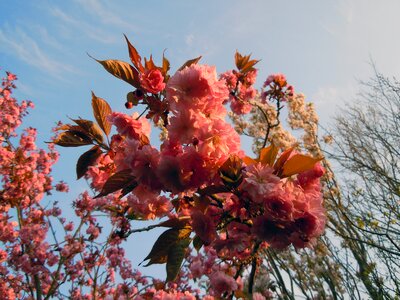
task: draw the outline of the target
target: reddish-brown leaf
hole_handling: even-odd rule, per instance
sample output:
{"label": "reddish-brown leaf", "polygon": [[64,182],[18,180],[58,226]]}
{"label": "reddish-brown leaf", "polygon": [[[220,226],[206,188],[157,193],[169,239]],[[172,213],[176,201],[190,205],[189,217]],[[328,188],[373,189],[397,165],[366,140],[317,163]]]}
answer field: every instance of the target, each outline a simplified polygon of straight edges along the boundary
{"label": "reddish-brown leaf", "polygon": [[193,64],[197,64],[198,62],[202,57],[203,56],[199,56],[199,57],[186,61],[178,70],[179,71],[183,70],[186,67],[188,67],[192,65]]}
{"label": "reddish-brown leaf", "polygon": [[100,143],[104,142],[103,141],[103,134],[99,126],[95,123],[89,120],[83,119],[70,119],[73,121],[80,127],[82,131],[88,135],[90,137]]}
{"label": "reddish-brown leaf", "polygon": [[130,173],[133,172],[129,169],[127,169],[118,172],[112,175],[105,183],[100,193],[95,198],[101,197],[125,188],[126,188],[134,183],[135,179],[135,177]]}
{"label": "reddish-brown leaf", "polygon": [[157,69],[157,67],[154,63],[152,56],[153,55],[150,55],[150,59],[148,61],[145,57],[144,61],[145,59],[145,66],[146,70],[150,70]]}
{"label": "reddish-brown leaf", "polygon": [[242,159],[243,161],[247,166],[252,165],[257,163],[258,162],[254,159],[250,157],[246,156]]}
{"label": "reddish-brown leaf", "polygon": [[157,226],[160,227],[179,228],[187,227],[188,224],[190,220],[190,216],[181,216],[183,217],[169,219],[165,221],[158,224]]}
{"label": "reddish-brown leaf", "polygon": [[169,61],[165,56],[163,52],[162,67],[162,73],[165,79],[169,79],[166,77],[169,75],[167,75],[170,68],[170,63]]}
{"label": "reddish-brown leaf", "polygon": [[202,196],[198,196],[194,195],[193,197],[194,201],[194,206],[199,210],[204,213],[208,208],[211,201],[210,197],[206,196],[207,195]]}
{"label": "reddish-brown leaf", "polygon": [[236,299],[244,299],[248,298],[247,294],[242,290],[238,290],[240,289],[236,290],[235,290],[234,294]]}
{"label": "reddish-brown leaf", "polygon": [[126,82],[137,88],[140,88],[139,72],[133,67],[129,64],[125,62],[118,60],[103,60],[103,61],[95,59],[95,60],[103,66],[109,73],[118,78],[125,81]]}
{"label": "reddish-brown leaf", "polygon": [[186,226],[182,228],[177,228],[178,232],[178,239],[181,240],[186,238],[189,237],[192,231],[192,227],[190,226]]}
{"label": "reddish-brown leaf", "polygon": [[52,142],[56,144],[63,147],[76,147],[93,144],[92,143],[92,139],[84,133],[80,131],[70,130],[69,130],[59,134]]}
{"label": "reddish-brown leaf", "polygon": [[154,264],[163,264],[167,262],[168,256],[168,252],[166,251],[162,251],[162,254],[161,252],[156,255],[157,256],[150,257],[148,263],[143,266],[146,267],[147,267]]}
{"label": "reddish-brown leaf", "polygon": [[78,179],[85,175],[89,167],[93,165],[100,156],[102,152],[99,146],[96,145],[86,152],[82,154],[79,158],[77,162],[76,168],[77,178]]}
{"label": "reddish-brown leaf", "polygon": [[120,198],[124,197],[126,195],[135,189],[138,185],[139,184],[135,181],[134,181],[130,184],[129,184],[123,188],[122,187]]}
{"label": "reddish-brown leaf", "polygon": [[98,97],[92,92],[92,104],[93,114],[98,124],[103,131],[108,136],[111,130],[111,124],[108,120],[107,118],[112,112],[111,108],[107,101],[103,99]]}
{"label": "reddish-brown leaf", "polygon": [[249,61],[250,57],[250,55],[246,56],[241,55],[237,50],[235,53],[235,64],[239,71],[240,70],[241,70],[244,65]]}
{"label": "reddish-brown leaf", "polygon": [[288,177],[299,173],[307,171],[313,168],[316,163],[322,159],[317,159],[310,156],[305,155],[301,154],[296,154],[289,158],[283,166],[282,176],[284,177]]}
{"label": "reddish-brown leaf", "polygon": [[74,130],[73,127],[75,127],[79,128],[78,126],[69,124],[63,124],[58,126],[54,129],[57,131],[61,131],[65,130],[63,131],[70,130]]}
{"label": "reddish-brown leaf", "polygon": [[274,165],[275,172],[280,176],[282,174],[282,170],[283,166],[291,154],[294,149],[293,147],[284,151],[277,160]]}
{"label": "reddish-brown leaf", "polygon": [[258,60],[251,60],[245,64],[240,71],[245,74],[246,73],[250,71],[254,70],[254,66],[260,61]]}
{"label": "reddish-brown leaf", "polygon": [[271,166],[273,166],[274,163],[279,150],[278,146],[277,148],[273,143],[271,145],[266,148],[261,149],[260,153],[260,157],[259,161],[264,164]]}
{"label": "reddish-brown leaf", "polygon": [[125,34],[124,34],[128,47],[129,55],[132,62],[136,69],[142,73],[144,72],[144,69],[141,62],[141,57],[136,49],[130,42]]}
{"label": "reddish-brown leaf", "polygon": [[222,185],[219,186],[215,185],[210,185],[212,186],[208,186],[200,190],[198,190],[198,193],[201,195],[208,195],[222,193],[229,192],[230,190],[226,187]]}
{"label": "reddish-brown leaf", "polygon": [[238,51],[236,51],[235,56],[235,64],[238,69],[241,73],[246,73],[254,69],[254,65],[258,63],[260,61],[258,60],[250,60],[251,55],[244,55],[246,56],[241,55]]}

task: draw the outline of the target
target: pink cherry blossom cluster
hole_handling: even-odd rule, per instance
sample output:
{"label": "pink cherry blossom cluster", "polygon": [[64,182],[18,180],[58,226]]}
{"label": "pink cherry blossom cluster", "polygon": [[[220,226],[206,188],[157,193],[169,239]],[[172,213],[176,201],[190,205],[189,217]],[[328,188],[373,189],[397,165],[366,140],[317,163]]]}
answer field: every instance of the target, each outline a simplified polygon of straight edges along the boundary
{"label": "pink cherry blossom cluster", "polygon": [[[51,166],[58,160],[58,154],[54,149],[54,145],[49,145],[49,152],[36,148],[36,130],[32,128],[27,128],[20,134],[19,141],[13,143],[18,137],[16,130],[22,122],[22,118],[27,114],[27,108],[34,105],[26,100],[19,104],[16,99],[12,97],[16,76],[7,72],[7,77],[3,79],[0,94],[0,167],[1,184],[0,197],[0,239],[2,246],[0,264],[0,290],[2,295],[6,295],[6,299],[14,299],[20,296],[20,291],[26,288],[22,283],[24,279],[24,275],[32,279],[39,274],[43,275],[44,280],[48,279],[49,274],[45,274],[43,265],[53,266],[59,260],[52,252],[46,239],[48,225],[44,220],[52,211],[40,209],[39,203],[45,194],[51,193],[52,187]],[[63,183],[59,183],[59,188],[63,189]]]}
{"label": "pink cherry blossom cluster", "polygon": [[[113,74],[133,85],[136,89],[127,95],[126,108],[145,106],[144,112],[130,114],[112,111],[108,103],[93,94],[92,105],[97,124],[88,120],[73,120],[75,124],[61,124],[56,128],[57,135],[47,151],[36,147],[36,129],[28,128],[18,136],[16,131],[32,102],[18,103],[11,95],[16,77],[10,73],[3,81],[0,97],[1,134],[0,171],[2,182],[0,193],[0,249],[0,292],[8,299],[24,298],[33,299],[63,298],[62,285],[66,283],[69,296],[76,299],[217,299],[252,297],[256,299],[267,299],[271,292],[254,293],[251,286],[245,291],[246,272],[254,275],[265,251],[270,248],[280,250],[292,245],[296,248],[311,247],[324,230],[326,218],[322,200],[320,178],[325,174],[317,158],[302,154],[294,147],[282,149],[275,145],[269,134],[271,128],[278,126],[282,102],[294,96],[293,88],[281,74],[268,77],[261,95],[254,87],[257,71],[253,66],[258,62],[236,52],[235,61],[237,69],[218,75],[215,67],[198,64],[199,58],[189,61],[172,76],[168,74],[169,62],[163,57],[163,67],[157,67],[151,59],[142,64],[140,56],[128,41],[132,63],[130,75]],[[77,175],[87,179],[96,196],[83,191],[72,204],[77,222],[66,219],[56,202],[44,208],[43,197],[52,191],[67,192],[69,187],[63,182],[53,184],[50,170],[59,157],[53,146],[93,146],[78,159]],[[240,135],[226,119],[228,102],[233,114],[241,116],[262,108],[264,103],[276,100],[276,111],[262,111],[265,118],[274,116],[274,123],[268,119],[264,143],[254,160],[242,151]],[[137,232],[149,230],[156,227],[166,227],[145,259],[149,264],[166,264],[167,280],[163,281],[145,276],[133,268],[125,253],[123,242]],[[162,130],[160,146],[156,148],[150,141],[151,121]],[[160,219],[158,224],[134,230],[135,220],[149,220]],[[253,100],[258,97],[263,99],[258,105]]]}
{"label": "pink cherry blossom cluster", "polygon": [[272,100],[287,101],[288,98],[294,96],[294,87],[288,84],[286,78],[285,74],[274,74],[269,76],[266,80],[263,85],[264,88],[269,88],[261,94],[261,96],[263,101]]}
{"label": "pink cherry blossom cluster", "polygon": [[[323,174],[320,164],[315,164],[314,169],[298,174],[297,179],[281,178],[273,166],[260,163],[236,166],[241,177],[241,183],[234,189],[225,188],[221,190],[222,194],[221,200],[207,200],[215,203],[202,210],[186,201],[202,189],[212,186],[221,186],[220,167],[231,157],[236,155],[239,159],[246,157],[240,147],[240,137],[225,120],[227,112],[223,104],[229,97],[229,90],[223,75],[219,80],[214,67],[194,64],[176,73],[167,83],[165,100],[168,104],[171,114],[167,127],[167,137],[161,145],[160,151],[147,143],[150,132],[150,123],[144,118],[138,118],[138,114],[128,115],[114,112],[108,117],[112,124],[116,127],[118,134],[113,136],[111,146],[113,159],[109,152],[101,157],[97,167],[91,167],[88,173],[94,188],[101,190],[103,184],[113,171],[129,170],[139,185],[127,196],[127,203],[137,215],[145,219],[166,216],[173,208],[170,201],[161,192],[179,196],[181,203],[178,215],[191,215],[194,230],[207,245],[216,240],[218,249],[222,249],[223,240],[215,232],[222,216],[229,214],[232,219],[226,228],[230,238],[236,242],[226,241],[235,247],[248,249],[256,236],[275,246],[284,247],[292,243],[300,247],[306,246],[312,238],[320,235],[324,227],[324,214],[321,195],[319,191],[319,179]],[[105,167],[103,160],[114,166]],[[245,241],[239,240],[242,235]]]}
{"label": "pink cherry blossom cluster", "polygon": [[[231,71],[218,76],[214,67],[197,64],[192,64],[178,71],[166,81],[165,90],[153,91],[145,86],[141,95],[147,103],[149,98],[156,97],[169,113],[168,122],[163,125],[164,135],[159,151],[149,143],[151,106],[147,106],[150,112],[145,119],[136,113],[130,115],[114,112],[108,118],[118,131],[111,139],[110,150],[98,159],[98,164],[90,167],[86,175],[96,190],[100,192],[104,185],[114,172],[129,171],[137,185],[125,198],[124,209],[129,217],[135,219],[152,219],[166,217],[170,220],[183,220],[184,226],[190,226],[195,238],[207,249],[204,256],[200,252],[188,260],[189,279],[207,277],[210,283],[208,292],[211,296],[226,297],[240,288],[240,276],[235,273],[243,261],[249,261],[263,249],[270,247],[282,249],[292,244],[297,248],[311,246],[316,237],[323,233],[326,219],[323,207],[319,179],[325,172],[317,160],[310,166],[290,175],[282,174],[286,164],[298,154],[292,148],[275,161],[249,161],[240,147],[240,136],[226,120],[227,111],[224,105],[230,100],[232,110],[238,114],[248,113],[252,107],[250,101],[257,93],[253,86],[257,73],[255,69],[243,74]],[[272,89],[285,88],[285,93],[274,92],[279,101],[285,101],[284,97],[290,97],[293,90],[282,76],[273,76],[267,80]],[[129,237],[129,227],[122,232]],[[181,272],[176,280],[183,280]]]}
{"label": "pink cherry blossom cluster", "polygon": [[230,107],[233,112],[238,115],[250,113],[252,106],[248,101],[252,99],[257,95],[257,90],[253,86],[256,80],[257,74],[257,70],[255,69],[243,74],[234,70],[223,73],[220,77],[226,81],[226,84],[230,91],[229,96]]}
{"label": "pink cherry blossom cluster", "polygon": [[15,99],[11,97],[12,91],[15,87],[14,81],[16,80],[16,76],[14,74],[7,72],[7,77],[2,80],[2,84],[0,88],[0,114],[1,112],[0,142],[4,141],[6,136],[15,135],[15,129],[21,124],[23,116],[27,115],[27,108],[29,107],[33,108],[33,103],[29,101],[24,101],[20,104],[17,103]]}
{"label": "pink cherry blossom cluster", "polygon": [[267,241],[273,248],[283,248],[291,244],[298,248],[302,248],[308,245],[311,239],[322,234],[325,226],[325,212],[322,206],[322,196],[320,190],[319,178],[324,174],[324,170],[318,162],[312,170],[300,173],[295,181],[291,182],[282,182],[271,173],[273,173],[270,167],[266,167],[259,164],[251,166],[248,171],[248,176],[245,180],[243,189],[249,192],[250,199],[262,205],[265,210],[264,214],[257,217],[253,220],[253,233],[261,239]]}
{"label": "pink cherry blossom cluster", "polygon": [[[27,113],[27,107],[33,107],[32,102],[24,101],[20,104],[12,95],[15,85],[16,76],[7,72],[7,77],[3,79],[0,94],[0,175],[1,179],[0,198],[0,298],[5,300],[22,299],[48,299],[52,297],[66,298],[60,287],[66,283],[68,294],[74,299],[102,299],[137,294],[140,287],[148,284],[147,280],[138,272],[132,269],[130,261],[126,259],[124,251],[120,245],[122,241],[113,230],[104,243],[100,238],[102,228],[93,214],[93,210],[112,202],[113,196],[94,199],[84,192],[74,203],[75,211],[79,221],[75,223],[67,221],[56,201],[48,205],[42,205],[44,198],[54,190],[67,193],[68,187],[63,181],[53,184],[51,173],[52,165],[57,161],[59,156],[54,148],[54,144],[49,144],[48,151],[38,148],[36,144],[36,131],[33,127],[25,129],[19,135],[16,131]],[[114,229],[126,226],[124,222],[114,217]],[[115,271],[123,279],[123,283],[116,284]],[[96,292],[91,291],[95,285]],[[100,278],[97,274],[103,274]],[[83,290],[87,286],[87,292]]]}

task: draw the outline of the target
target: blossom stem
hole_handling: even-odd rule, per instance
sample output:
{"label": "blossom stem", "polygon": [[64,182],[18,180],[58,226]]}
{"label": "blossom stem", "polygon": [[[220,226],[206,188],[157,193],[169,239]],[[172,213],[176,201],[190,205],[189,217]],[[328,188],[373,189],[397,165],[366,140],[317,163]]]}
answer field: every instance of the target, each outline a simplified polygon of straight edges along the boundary
{"label": "blossom stem", "polygon": [[40,282],[40,279],[38,274],[35,274],[34,277],[36,292],[36,299],[38,300],[42,300],[42,290]]}
{"label": "blossom stem", "polygon": [[259,240],[255,245],[253,250],[253,254],[254,256],[252,260],[252,263],[251,272],[249,276],[249,283],[248,290],[249,294],[251,294],[253,293],[253,289],[257,267],[257,253],[261,244],[261,243]]}
{"label": "blossom stem", "polygon": [[142,113],[135,119],[138,120],[144,115],[144,114],[148,109],[148,107],[146,107]]}

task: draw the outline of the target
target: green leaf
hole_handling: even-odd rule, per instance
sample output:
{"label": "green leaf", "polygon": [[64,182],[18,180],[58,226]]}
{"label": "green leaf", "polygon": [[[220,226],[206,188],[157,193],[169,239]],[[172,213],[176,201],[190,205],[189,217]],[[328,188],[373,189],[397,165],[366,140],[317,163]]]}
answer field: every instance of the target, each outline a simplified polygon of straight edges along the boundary
{"label": "green leaf", "polygon": [[170,247],[178,241],[179,233],[177,229],[171,228],[173,229],[169,229],[161,234],[156,241],[153,246],[150,252],[143,261],[150,260],[145,266],[148,266],[152,264],[157,264],[164,263],[167,261],[168,251]]}
{"label": "green leaf", "polygon": [[98,124],[103,131],[108,136],[111,130],[111,124],[108,120],[107,118],[112,112],[111,108],[107,101],[103,99],[98,97],[92,92],[92,104],[93,114]]}
{"label": "green leaf", "polygon": [[196,235],[194,239],[193,240],[193,246],[197,251],[201,251],[200,250],[203,245],[203,243],[200,237]]}
{"label": "green leaf", "polygon": [[76,167],[77,179],[79,179],[86,174],[87,171],[89,167],[93,165],[100,156],[102,152],[99,146],[96,145],[86,152],[81,155],[78,160]]}
{"label": "green leaf", "polygon": [[172,228],[167,230],[159,236],[152,248],[150,252],[143,261],[150,260],[145,266],[148,266],[152,264],[159,264],[167,262],[168,253],[169,249],[179,241],[188,238],[191,232],[191,227],[187,227],[181,228]]}
{"label": "green leaf", "polygon": [[169,248],[166,267],[167,273],[167,277],[166,282],[174,281],[179,273],[186,252],[191,240],[190,238],[185,238],[185,239],[178,241],[176,244]]}

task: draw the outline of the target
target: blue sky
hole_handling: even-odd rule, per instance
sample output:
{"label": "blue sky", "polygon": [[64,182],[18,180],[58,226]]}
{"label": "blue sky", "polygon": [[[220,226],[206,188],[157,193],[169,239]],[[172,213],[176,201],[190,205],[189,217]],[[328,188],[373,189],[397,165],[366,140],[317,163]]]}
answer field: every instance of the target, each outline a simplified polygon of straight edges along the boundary
{"label": "blue sky", "polygon": [[[358,88],[358,80],[367,80],[373,72],[369,62],[374,61],[378,69],[386,75],[400,77],[400,20],[398,16],[400,1],[345,0],[263,1],[242,1],[238,0],[222,1],[180,1],[176,0],[162,1],[97,1],[93,0],[53,1],[40,0],[34,1],[0,1],[0,9],[3,13],[0,22],[0,66],[3,71],[10,70],[19,76],[17,98],[34,100],[36,106],[25,123],[38,128],[40,144],[49,139],[51,127],[59,120],[66,120],[66,116],[90,118],[90,92],[108,100],[114,110],[124,111],[125,96],[131,87],[107,74],[101,66],[88,57],[86,52],[100,59],[113,58],[129,61],[123,34],[125,33],[143,56],[153,55],[159,63],[164,49],[174,71],[187,59],[203,55],[202,62],[217,66],[220,72],[233,68],[233,55],[236,49],[245,54],[251,52],[255,58],[260,59],[259,86],[269,73],[283,72],[297,91],[305,93],[310,101],[315,103],[323,125],[330,123],[338,105],[353,100]],[[55,177],[65,179],[71,186],[73,195],[87,187],[83,181],[76,182],[74,178],[75,162],[80,152],[61,149],[61,161],[55,168]],[[135,247],[136,240],[129,243],[136,250],[129,253],[139,262],[154,240],[146,238],[145,246]],[[63,204],[68,207],[68,196]]]}

